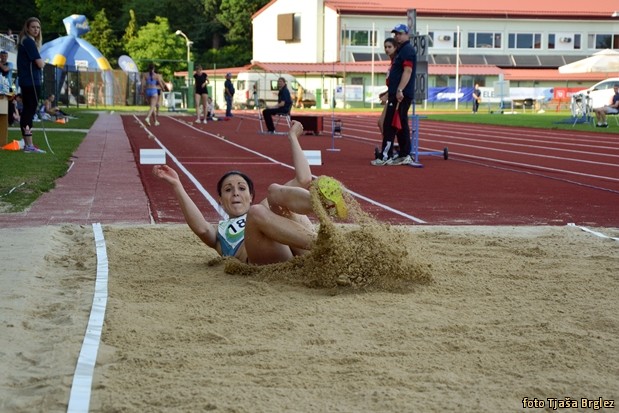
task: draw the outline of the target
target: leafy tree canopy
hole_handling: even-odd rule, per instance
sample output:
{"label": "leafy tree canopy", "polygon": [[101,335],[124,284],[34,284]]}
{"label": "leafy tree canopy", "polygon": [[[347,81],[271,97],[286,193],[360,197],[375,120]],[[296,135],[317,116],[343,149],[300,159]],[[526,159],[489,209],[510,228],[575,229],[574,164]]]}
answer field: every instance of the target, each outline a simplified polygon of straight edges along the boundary
{"label": "leafy tree canopy", "polygon": [[136,37],[130,40],[125,46],[128,53],[133,59],[141,71],[146,71],[150,62],[155,63],[158,68],[157,71],[162,74],[164,78],[168,79],[172,77],[175,70],[179,70],[186,61],[186,51],[184,39],[183,39],[171,32],[167,18],[160,17],[156,17],[154,22],[148,23],[140,28]]}
{"label": "leafy tree canopy", "polygon": [[119,43],[112,30],[109,21],[106,16],[105,9],[101,9],[96,15],[93,21],[89,22],[90,32],[85,35],[84,38],[101,52],[108,60],[113,67],[116,64],[117,60],[115,52]]}
{"label": "leafy tree canopy", "polygon": [[[250,62],[252,51],[252,35],[251,16],[270,0],[128,0],[121,2],[117,0],[24,0],[19,2],[13,2],[0,13],[0,31],[5,32],[9,27],[17,35],[27,17],[36,16],[42,21],[43,42],[67,35],[62,20],[73,14],[83,14],[88,18],[92,31],[86,36],[87,40],[100,50],[113,65],[121,54],[127,54],[133,57],[142,69],[149,64],[141,62],[154,59],[186,60],[185,40],[173,33],[181,29],[193,43],[191,51],[195,61],[207,67],[241,66]],[[161,30],[163,20],[165,16],[166,30]],[[175,70],[187,68],[181,64]],[[159,26],[156,30],[152,25]]]}

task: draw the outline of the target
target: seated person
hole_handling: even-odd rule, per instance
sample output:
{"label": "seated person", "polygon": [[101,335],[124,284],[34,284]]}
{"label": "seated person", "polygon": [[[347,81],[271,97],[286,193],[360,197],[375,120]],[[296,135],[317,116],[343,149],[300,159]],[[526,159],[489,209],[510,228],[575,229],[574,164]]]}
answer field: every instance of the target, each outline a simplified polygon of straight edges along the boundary
{"label": "seated person", "polygon": [[593,108],[595,113],[597,122],[596,127],[608,127],[606,114],[615,114],[619,113],[619,84],[614,84],[614,94],[610,105],[606,105],[602,107],[598,108]]}
{"label": "seated person", "polygon": [[58,106],[55,105],[55,94],[50,94],[43,104],[41,112],[43,113],[42,119],[45,119],[47,117],[43,115],[46,114],[51,117],[57,117],[55,118],[64,117],[69,117],[69,115],[61,110]]}
{"label": "seated person", "polygon": [[207,98],[206,109],[206,119],[209,120],[214,120],[214,107],[212,98],[210,96]]}
{"label": "seated person", "polygon": [[21,94],[16,94],[9,98],[8,107],[8,123],[10,127],[15,123],[19,123],[21,116],[21,111],[23,108],[23,104],[21,101]]}
{"label": "seated person", "polygon": [[272,115],[280,113],[283,114],[289,114],[291,108],[293,104],[291,96],[289,91],[286,85],[286,81],[282,76],[278,80],[278,86],[279,90],[278,95],[278,103],[275,105],[267,108],[263,110],[263,114],[265,123],[267,127],[268,133],[274,133],[275,127],[273,122]]}

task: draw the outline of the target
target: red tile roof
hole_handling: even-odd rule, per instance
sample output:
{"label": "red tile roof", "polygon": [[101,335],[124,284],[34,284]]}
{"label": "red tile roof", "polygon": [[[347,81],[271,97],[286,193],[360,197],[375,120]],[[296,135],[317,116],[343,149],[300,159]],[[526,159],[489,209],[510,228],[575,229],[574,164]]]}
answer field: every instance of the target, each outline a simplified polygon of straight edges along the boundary
{"label": "red tile roof", "polygon": [[[253,64],[241,67],[231,68],[221,68],[214,70],[205,70],[210,77],[223,77],[228,71],[235,77],[240,72],[255,70],[276,73],[288,73],[296,76],[311,75],[334,75],[340,77],[344,74],[372,73],[372,67],[371,62],[327,63],[280,63],[254,62]],[[599,73],[565,74],[559,73],[557,69],[502,69],[495,66],[475,65],[458,65],[459,76],[497,76],[502,73],[505,80],[518,81],[599,81],[611,76],[610,74]],[[430,75],[441,75],[454,76],[456,72],[456,65],[429,64],[428,70]],[[374,73],[385,73],[388,68],[388,62],[378,60],[374,65]],[[175,72],[175,76],[184,77],[188,72]]]}
{"label": "red tile roof", "polygon": [[503,72],[505,80],[534,81],[599,81],[611,76],[610,74],[600,73],[595,73],[565,74],[559,73],[558,69],[503,69]]}
{"label": "red tile roof", "polygon": [[[459,76],[467,75],[476,76],[474,75],[486,76],[491,75],[498,76],[502,71],[501,69],[495,66],[483,65],[459,65],[458,70]],[[456,73],[456,65],[434,64],[430,64],[428,68],[429,75],[449,75],[454,76]]]}
{"label": "red tile roof", "polygon": [[524,0],[512,1],[478,0],[464,2],[460,0],[417,0],[413,1],[391,0],[325,0],[326,6],[343,14],[368,14],[384,16],[405,16],[408,9],[416,9],[418,16],[491,16],[505,18],[524,16],[528,17],[549,18],[610,19],[613,12],[619,11],[619,2],[615,0],[597,0],[594,5],[585,1],[577,0]]}

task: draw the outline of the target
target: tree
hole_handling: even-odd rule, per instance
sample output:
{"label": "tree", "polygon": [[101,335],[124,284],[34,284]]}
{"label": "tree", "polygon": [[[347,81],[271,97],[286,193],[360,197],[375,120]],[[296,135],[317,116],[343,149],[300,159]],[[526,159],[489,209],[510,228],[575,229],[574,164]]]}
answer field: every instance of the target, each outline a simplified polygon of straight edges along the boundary
{"label": "tree", "polygon": [[[242,50],[249,51],[249,56],[251,56],[252,50],[252,28],[251,19],[252,15],[269,2],[269,0],[222,0],[220,11],[217,18],[228,31],[225,37],[229,44],[238,45]],[[244,62],[249,64],[249,59]]]}
{"label": "tree", "polygon": [[124,34],[122,38],[123,43],[129,43],[133,39],[137,37],[138,30],[137,27],[137,22],[135,12],[132,8],[129,11],[130,19],[125,30]]}
{"label": "tree", "polygon": [[172,77],[174,71],[183,68],[183,63],[186,62],[186,56],[183,52],[185,49],[185,41],[171,32],[167,18],[156,17],[154,22],[148,23],[140,28],[136,37],[130,40],[126,45],[126,50],[136,63],[138,67],[141,71],[145,71],[151,62],[158,64],[158,71],[166,78]]}
{"label": "tree", "polygon": [[212,69],[215,65],[220,68],[225,67],[236,67],[245,65],[252,59],[251,51],[242,48],[238,45],[228,45],[218,49],[210,49],[204,56],[206,62],[208,62],[205,68]]}
{"label": "tree", "polygon": [[114,34],[114,33],[106,16],[105,9],[101,9],[96,15],[90,26],[90,31],[84,37],[84,39],[91,43],[95,47],[106,57],[112,66],[116,65],[117,58],[114,54],[118,45],[118,41]]}
{"label": "tree", "polygon": [[13,34],[19,34],[25,21],[32,16],[37,16],[38,14],[34,0],[25,0],[21,1],[14,1],[2,7],[2,13],[0,13],[0,31],[5,34],[8,29],[11,29]]}

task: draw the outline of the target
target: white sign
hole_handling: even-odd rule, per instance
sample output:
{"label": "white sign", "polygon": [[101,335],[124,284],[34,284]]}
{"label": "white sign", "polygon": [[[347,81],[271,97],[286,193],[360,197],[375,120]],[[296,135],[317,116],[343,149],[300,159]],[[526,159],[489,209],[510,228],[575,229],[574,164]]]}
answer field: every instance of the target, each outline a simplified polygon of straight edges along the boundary
{"label": "white sign", "polygon": [[88,69],[89,65],[87,60],[75,60],[75,64],[76,68],[80,71],[85,71]]}
{"label": "white sign", "polygon": [[321,151],[319,150],[303,150],[303,152],[310,166],[311,165],[322,165],[321,155]]}
{"label": "white sign", "polygon": [[166,155],[164,149],[140,149],[140,164],[147,165],[161,165],[166,164]]}

